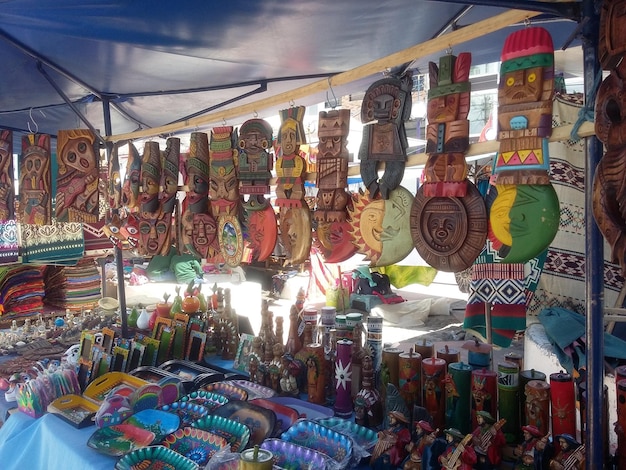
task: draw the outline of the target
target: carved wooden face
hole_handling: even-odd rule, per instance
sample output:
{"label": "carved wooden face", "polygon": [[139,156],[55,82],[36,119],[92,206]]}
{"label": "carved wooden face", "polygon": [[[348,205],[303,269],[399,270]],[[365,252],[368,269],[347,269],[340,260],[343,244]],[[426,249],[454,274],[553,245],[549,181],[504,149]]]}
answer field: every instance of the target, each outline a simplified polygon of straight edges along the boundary
{"label": "carved wooden face", "polygon": [[319,222],[316,231],[316,238],[324,259],[328,263],[340,263],[350,258],[356,252],[357,248],[352,242],[350,234],[350,223],[347,221],[336,221],[332,222]]}
{"label": "carved wooden face", "polygon": [[225,165],[212,165],[212,169],[210,177],[210,188],[209,193],[211,200],[211,205],[214,217],[221,215],[234,215],[239,201],[239,184],[234,165],[230,162]]}
{"label": "carved wooden face", "polygon": [[542,67],[533,67],[531,68],[517,70],[505,73],[501,78],[499,88],[498,99],[499,105],[503,105],[525,103],[535,102],[540,100],[543,90],[543,76],[544,72]]}
{"label": "carved wooden face", "polygon": [[123,204],[130,208],[136,207],[139,202],[139,192],[140,180],[141,160],[136,150],[131,143],[129,150],[128,167],[127,165],[126,174],[122,191],[122,200]]}
{"label": "carved wooden face", "polygon": [[427,107],[427,116],[429,123],[439,123],[450,122],[456,120],[459,110],[459,94],[455,93],[429,99]]}
{"label": "carved wooden face", "polygon": [[245,151],[248,156],[258,155],[267,150],[271,145],[271,135],[269,138],[258,129],[254,128],[251,128],[245,132],[240,134],[239,148]]}
{"label": "carved wooden face", "polygon": [[319,119],[318,137],[319,141],[318,147],[319,158],[325,158],[338,157],[348,150],[345,147],[347,143],[346,139],[349,131],[349,123],[350,115],[349,110],[335,110],[327,112],[320,112]]}
{"label": "carved wooden face", "polygon": [[263,261],[270,256],[275,246],[278,234],[276,216],[273,208],[270,204],[263,210],[250,211],[247,220],[247,242],[250,248],[253,250],[254,256],[258,261]]}
{"label": "carved wooden face", "polygon": [[22,174],[22,180],[26,183],[25,188],[35,189],[39,187],[47,167],[48,163],[47,156],[40,152],[37,148],[33,147],[33,151],[28,152],[24,158],[22,164],[21,172]]}
{"label": "carved wooden face", "polygon": [[138,245],[139,237],[139,220],[134,214],[130,214],[122,225],[121,230],[121,234],[126,238],[128,242],[132,247],[136,247]]}
{"label": "carved wooden face", "polygon": [[297,138],[297,121],[289,119],[281,125],[280,132],[280,142],[282,150],[282,155],[291,155],[295,154],[298,149]]}
{"label": "carved wooden face", "polygon": [[142,253],[149,255],[161,254],[167,242],[169,245],[170,229],[171,215],[167,214],[160,218],[142,218],[139,222],[139,245]]}
{"label": "carved wooden face", "polygon": [[192,223],[192,238],[194,247],[203,258],[207,258],[210,248],[214,243],[217,236],[217,224],[214,218],[208,214],[193,214]]}
{"label": "carved wooden face", "polygon": [[5,172],[9,166],[11,162],[12,154],[11,150],[12,146],[12,137],[10,131],[0,131],[0,169]]}
{"label": "carved wooden face", "polygon": [[144,163],[142,166],[141,177],[142,191],[140,197],[141,212],[157,212],[159,209],[158,197],[159,189],[159,184],[158,169],[150,163]]}
{"label": "carved wooden face", "polygon": [[77,171],[81,173],[88,174],[93,173],[96,168],[96,165],[98,161],[92,141],[86,137],[77,137],[75,138],[70,138],[63,147],[60,155],[62,164],[71,170]]}

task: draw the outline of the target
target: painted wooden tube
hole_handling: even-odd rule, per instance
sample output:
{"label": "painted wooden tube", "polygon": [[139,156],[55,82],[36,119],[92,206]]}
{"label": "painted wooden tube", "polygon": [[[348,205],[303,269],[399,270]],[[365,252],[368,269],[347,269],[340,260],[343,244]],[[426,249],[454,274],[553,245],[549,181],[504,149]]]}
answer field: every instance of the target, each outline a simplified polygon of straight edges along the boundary
{"label": "painted wooden tube", "polygon": [[306,369],[307,379],[307,386],[308,402],[324,405],[326,401],[326,395],[325,391],[327,374],[325,370],[326,364],[324,349],[321,343],[310,343],[305,346],[303,355]]}
{"label": "painted wooden tube", "polygon": [[[393,384],[397,387],[399,387],[399,358],[402,351],[400,348],[391,347],[383,348],[382,356],[383,368],[387,367],[389,376],[388,378],[388,382]],[[382,386],[386,387],[387,383],[383,383]]]}
{"label": "painted wooden tube", "polygon": [[539,429],[542,435],[547,435],[550,429],[550,384],[544,380],[531,380],[526,383],[524,391],[526,397],[525,401],[524,416],[526,425],[533,425]]}
{"label": "painted wooden tube", "polygon": [[615,426],[615,431],[617,435],[617,443],[616,458],[618,466],[616,467],[620,470],[626,469],[626,377],[618,381],[616,385],[617,389],[617,422]]}
{"label": "painted wooden tube", "polygon": [[434,346],[432,342],[423,339],[417,341],[414,345],[414,352],[419,353],[423,359],[429,358],[434,356]]}
{"label": "painted wooden tube", "polygon": [[412,410],[414,404],[421,405],[421,366],[422,359],[420,354],[414,353],[412,348],[408,351],[400,354],[398,362],[399,389],[400,393],[409,409]]}
{"label": "painted wooden tube", "polygon": [[472,371],[471,394],[471,411],[472,429],[475,429],[478,425],[476,418],[476,411],[488,411],[493,417],[497,416],[497,372],[486,368],[484,369],[477,369]]}
{"label": "painted wooden tube", "polygon": [[449,345],[445,345],[436,351],[436,357],[440,358],[445,360],[448,365],[452,363],[460,361],[460,352],[458,349],[449,347]]}
{"label": "painted wooden tube", "polygon": [[443,384],[446,371],[446,363],[443,359],[432,357],[422,360],[422,399],[423,407],[429,412],[433,419],[433,425],[435,428],[444,429],[445,423],[445,396]]}
{"label": "painted wooden tube", "polygon": [[374,370],[377,374],[380,370],[382,361],[382,347],[383,345],[382,340],[383,318],[369,315],[367,321],[367,338],[366,342],[372,353],[372,358]]}
{"label": "painted wooden tube", "polygon": [[347,418],[351,417],[353,411],[351,393],[352,369],[351,357],[352,359],[352,341],[345,339],[341,339],[337,341],[337,355],[335,365],[335,398],[334,411],[336,416],[343,418]]}
{"label": "painted wooden tube", "polygon": [[551,410],[552,435],[555,436],[562,434],[569,434],[576,437],[576,421],[574,418],[576,411],[576,400],[574,383],[571,374],[563,372],[550,374],[551,398],[550,396]]}
{"label": "painted wooden tube", "polygon": [[523,357],[521,354],[514,352],[510,352],[505,355],[504,359],[506,362],[510,362],[516,364],[517,364],[519,372],[523,369]]}
{"label": "painted wooden tube", "polygon": [[498,364],[498,417],[507,420],[502,428],[504,434],[508,444],[520,442],[520,416],[521,410],[519,382],[519,368],[517,364],[506,361]]}
{"label": "painted wooden tube", "polygon": [[446,428],[456,428],[464,435],[471,432],[470,424],[471,422],[470,403],[471,399],[471,375],[472,369],[470,365],[462,362],[455,362],[448,364],[448,373],[444,379],[445,387],[445,424]]}

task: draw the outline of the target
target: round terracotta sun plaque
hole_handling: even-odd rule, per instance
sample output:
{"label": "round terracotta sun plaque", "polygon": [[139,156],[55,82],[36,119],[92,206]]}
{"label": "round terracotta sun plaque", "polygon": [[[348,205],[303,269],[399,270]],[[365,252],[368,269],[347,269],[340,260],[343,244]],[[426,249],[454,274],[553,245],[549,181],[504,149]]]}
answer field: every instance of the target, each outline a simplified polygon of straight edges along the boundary
{"label": "round terracotta sun plaque", "polygon": [[240,264],[243,254],[243,247],[244,241],[240,224],[236,216],[229,215],[219,217],[218,233],[220,249],[226,263],[230,266],[235,267]]}
{"label": "round terracotta sun plaque", "polygon": [[247,245],[253,252],[253,258],[258,261],[265,261],[272,253],[275,247],[278,235],[277,219],[273,207],[268,203],[263,209],[246,211],[245,215],[246,219],[244,224],[247,228]]}
{"label": "round terracotta sun plaque", "polygon": [[488,226],[487,212],[482,196],[473,184],[469,183],[466,196],[461,198],[449,197],[425,197],[422,187],[417,191],[411,210],[411,233],[414,245],[421,257],[430,265],[439,270],[449,272],[459,272],[471,266],[482,250],[486,241]]}

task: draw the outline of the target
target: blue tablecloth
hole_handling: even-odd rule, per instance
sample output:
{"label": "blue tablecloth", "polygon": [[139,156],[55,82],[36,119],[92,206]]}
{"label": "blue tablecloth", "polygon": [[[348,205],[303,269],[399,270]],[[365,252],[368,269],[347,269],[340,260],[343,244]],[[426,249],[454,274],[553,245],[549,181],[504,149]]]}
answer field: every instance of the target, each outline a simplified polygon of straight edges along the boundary
{"label": "blue tablecloth", "polygon": [[96,428],[92,426],[80,429],[75,428],[56,416],[47,414],[38,419],[34,419],[21,412],[14,412],[0,429],[0,467],[4,470],[47,470],[56,469],[79,470],[112,470],[118,459],[101,454],[87,446],[87,441]]}

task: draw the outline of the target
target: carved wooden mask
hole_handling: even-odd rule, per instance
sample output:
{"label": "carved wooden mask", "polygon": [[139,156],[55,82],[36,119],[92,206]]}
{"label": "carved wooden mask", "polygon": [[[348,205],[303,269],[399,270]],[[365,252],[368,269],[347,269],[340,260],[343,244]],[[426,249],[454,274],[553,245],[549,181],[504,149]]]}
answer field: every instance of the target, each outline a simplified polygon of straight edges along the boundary
{"label": "carved wooden mask", "polygon": [[30,134],[22,137],[22,152],[19,171],[19,189],[20,195],[19,216],[22,223],[42,225],[47,225],[51,223],[51,182],[50,159],[50,136],[42,134]]}
{"label": "carved wooden mask", "polygon": [[141,173],[140,211],[143,217],[156,217],[160,211],[159,196],[159,187],[161,176],[161,156],[158,142],[146,142],[145,145],[142,158]]}
{"label": "carved wooden mask", "polygon": [[13,163],[13,135],[11,131],[0,129],[0,220],[4,221],[15,219],[14,205],[15,195]]}
{"label": "carved wooden mask", "polygon": [[122,192],[122,204],[132,211],[133,209],[138,208],[139,202],[140,177],[141,169],[141,158],[135,146],[132,142],[128,142],[128,157]]}
{"label": "carved wooden mask", "polygon": [[211,207],[214,218],[226,215],[237,215],[239,207],[239,183],[235,166],[234,156],[236,152],[233,147],[232,126],[223,126],[212,129],[210,149],[210,182],[209,191],[211,202]]}
{"label": "carved wooden mask", "polygon": [[239,152],[238,156],[239,166],[238,170],[239,174],[240,186],[239,190],[240,194],[269,194],[270,190],[269,182],[271,178],[271,170],[273,166],[273,156],[271,152],[272,147],[273,131],[271,126],[267,121],[254,118],[243,123],[239,130],[239,139],[238,144]]}
{"label": "carved wooden mask", "polygon": [[172,213],[176,204],[176,196],[178,188],[180,153],[180,138],[169,137],[166,142],[166,147],[162,161],[163,162],[160,180],[160,186],[159,201],[162,212],[169,214]]}
{"label": "carved wooden mask", "polygon": [[85,222],[92,223],[97,222],[99,215],[99,157],[98,144],[95,134],[87,129],[75,129],[73,130],[59,130],[57,140],[57,156],[58,168],[56,206],[56,216],[58,222]]}

